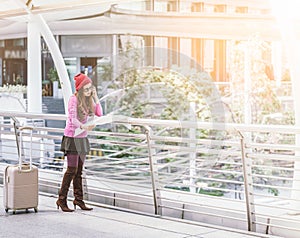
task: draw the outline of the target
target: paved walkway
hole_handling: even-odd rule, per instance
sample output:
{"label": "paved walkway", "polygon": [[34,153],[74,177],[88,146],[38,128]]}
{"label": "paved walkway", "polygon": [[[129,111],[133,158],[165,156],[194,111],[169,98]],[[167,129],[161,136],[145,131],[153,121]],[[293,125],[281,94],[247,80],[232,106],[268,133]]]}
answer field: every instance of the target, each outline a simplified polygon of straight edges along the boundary
{"label": "paved walkway", "polygon": [[[142,215],[100,207],[93,207],[94,211],[87,211],[77,210],[72,213],[64,213],[60,210],[57,210],[55,204],[56,198],[42,195],[39,195],[39,210],[36,214],[31,208],[28,213],[21,210],[17,211],[14,216],[11,210],[6,214],[2,201],[0,207],[0,237],[29,238],[39,237],[60,238],[72,238],[129,238],[243,238],[266,237],[256,235],[244,234],[233,231],[228,231],[214,228],[188,224],[161,218]],[[0,200],[3,200],[3,187],[0,186]]]}

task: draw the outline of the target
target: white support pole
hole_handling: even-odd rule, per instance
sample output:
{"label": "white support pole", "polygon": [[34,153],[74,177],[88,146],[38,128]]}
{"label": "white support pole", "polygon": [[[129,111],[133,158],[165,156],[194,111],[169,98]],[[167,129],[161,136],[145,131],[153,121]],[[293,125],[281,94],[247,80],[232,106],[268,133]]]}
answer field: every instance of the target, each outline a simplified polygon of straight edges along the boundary
{"label": "white support pole", "polygon": [[61,85],[63,93],[65,112],[67,115],[68,101],[69,99],[72,94],[72,90],[71,85],[63,57],[61,53],[58,45],[49,27],[41,15],[36,15],[36,21],[37,21],[39,25],[39,29],[48,47],[53,59],[55,66],[57,70]]}
{"label": "white support pole", "polygon": [[[195,193],[196,193],[196,186],[195,182],[196,172],[196,144],[194,143],[190,143],[190,147],[193,151],[192,150],[189,154],[190,159],[189,163],[190,165],[190,169],[189,173],[190,177],[189,181],[190,187],[190,192]],[[190,121],[196,122],[197,121],[196,116],[196,106],[195,102],[190,102]],[[189,138],[193,140],[197,139],[196,138],[196,129],[194,128],[190,128],[189,133]]]}
{"label": "white support pole", "polygon": [[28,44],[27,42],[28,58],[27,66],[28,74],[27,92],[28,106],[28,112],[41,113],[42,111],[42,91],[41,68],[41,38],[38,25],[34,17],[31,14],[30,16],[27,28],[28,32]]}
{"label": "white support pole", "polygon": [[[291,0],[290,1],[280,2],[281,1],[272,2],[272,7],[274,12],[277,16],[277,20],[281,34],[284,45],[286,48],[290,69],[291,80],[292,84],[292,91],[294,106],[295,124],[296,128],[300,126],[300,95],[299,91],[300,85],[300,69],[299,65],[300,59],[300,54],[299,39],[297,39],[295,32],[295,26],[293,18],[291,18],[292,14],[289,11],[289,7],[293,5]],[[295,161],[294,164],[293,187],[291,194],[291,198],[296,200],[292,201],[290,205],[292,209],[295,209],[295,212],[288,212],[293,215],[296,214],[300,214],[300,203],[299,201],[300,193],[299,189],[300,185],[300,161]],[[295,144],[298,148],[300,145],[300,135],[296,134]],[[300,151],[296,150],[294,155],[298,156],[300,155]]]}
{"label": "white support pole", "polygon": [[114,34],[113,36],[112,34],[112,62],[113,68],[112,75],[112,79],[115,80],[118,75],[117,75],[119,70],[121,70],[117,68],[119,67],[117,60],[119,50],[118,47],[118,35]]}
{"label": "white support pole", "polygon": [[251,91],[252,86],[251,77],[251,61],[249,49],[250,48],[246,47],[244,53],[245,54],[244,57],[244,123],[246,124],[250,124],[252,123],[252,119],[251,100]]}

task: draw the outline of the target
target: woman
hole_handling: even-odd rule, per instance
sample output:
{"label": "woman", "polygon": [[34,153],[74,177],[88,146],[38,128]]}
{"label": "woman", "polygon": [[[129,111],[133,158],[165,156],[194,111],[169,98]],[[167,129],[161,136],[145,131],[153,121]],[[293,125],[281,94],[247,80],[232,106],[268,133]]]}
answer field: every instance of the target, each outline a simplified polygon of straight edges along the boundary
{"label": "woman", "polygon": [[[61,145],[61,149],[67,158],[67,162],[68,166],[63,178],[59,193],[59,197],[56,203],[58,209],[59,207],[65,212],[72,212],[74,210],[69,208],[67,204],[67,197],[71,181],[73,180],[74,201],[73,199],[74,209],[78,206],[83,210],[91,210],[93,209],[86,206],[83,200],[82,177],[82,172],[83,166],[86,156],[89,152],[90,148],[89,142],[87,136],[87,132],[93,129],[96,125],[85,125],[86,122],[95,115],[98,116],[102,116],[102,109],[95,88],[92,84],[92,80],[85,75],[80,73],[74,77],[76,90],[75,94],[70,97],[68,104],[68,116]],[[75,130],[79,128],[85,131],[75,136]]]}

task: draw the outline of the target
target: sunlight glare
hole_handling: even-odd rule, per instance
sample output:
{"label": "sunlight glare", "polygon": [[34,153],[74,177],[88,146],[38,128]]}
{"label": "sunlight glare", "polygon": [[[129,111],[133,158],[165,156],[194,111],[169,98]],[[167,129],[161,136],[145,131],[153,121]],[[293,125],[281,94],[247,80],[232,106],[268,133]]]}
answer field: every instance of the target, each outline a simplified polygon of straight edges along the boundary
{"label": "sunlight glare", "polygon": [[269,0],[271,5],[272,11],[272,13],[275,17],[280,18],[290,19],[295,18],[299,18],[299,13],[300,1],[290,0],[284,0],[286,1],[280,0]]}

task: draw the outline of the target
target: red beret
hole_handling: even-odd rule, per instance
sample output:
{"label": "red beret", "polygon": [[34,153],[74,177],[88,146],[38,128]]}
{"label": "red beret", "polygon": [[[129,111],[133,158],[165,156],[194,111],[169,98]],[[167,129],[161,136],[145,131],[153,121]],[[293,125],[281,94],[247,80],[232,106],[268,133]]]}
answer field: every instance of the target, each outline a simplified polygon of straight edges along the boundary
{"label": "red beret", "polygon": [[85,85],[89,83],[92,83],[92,80],[87,76],[84,74],[80,73],[74,76],[75,84],[76,91],[79,91],[81,87],[82,88]]}

